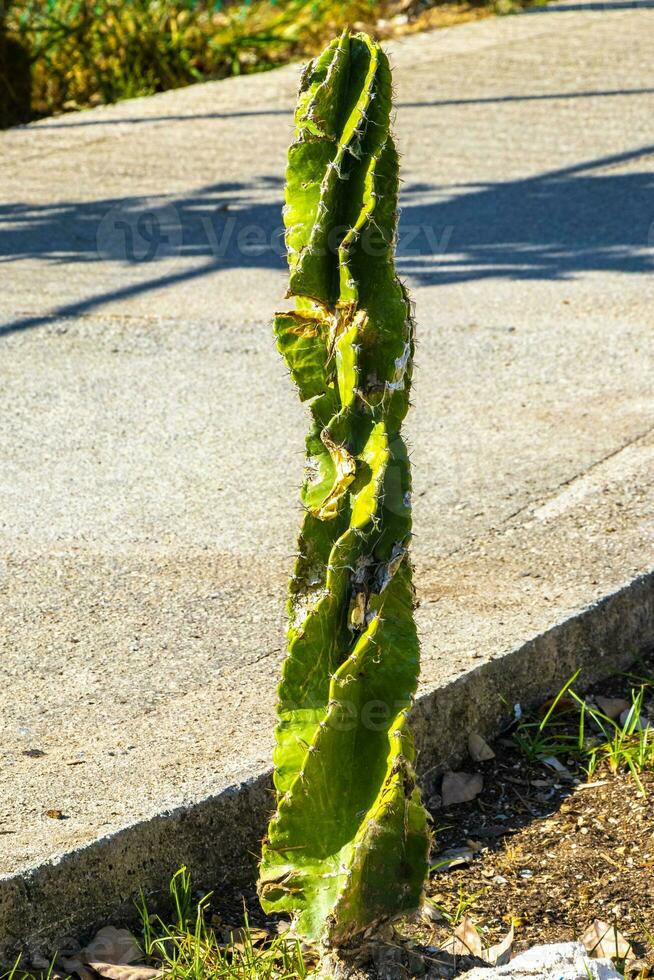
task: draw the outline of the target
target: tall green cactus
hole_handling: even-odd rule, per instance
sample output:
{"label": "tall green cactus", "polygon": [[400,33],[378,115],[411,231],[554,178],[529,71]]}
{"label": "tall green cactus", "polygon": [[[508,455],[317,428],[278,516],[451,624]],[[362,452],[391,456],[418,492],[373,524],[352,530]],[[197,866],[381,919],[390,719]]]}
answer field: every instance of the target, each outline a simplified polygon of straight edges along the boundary
{"label": "tall green cactus", "polygon": [[386,55],[368,35],[343,33],[303,73],[296,115],[296,137],[289,151],[284,215],[293,310],[275,316],[276,339],[302,400],[308,401],[313,421],[307,439],[306,479],[301,492],[305,513],[289,595],[289,644],[280,685],[274,762],[278,809],[270,823],[260,866],[259,896],[265,912],[294,912],[298,935],[342,946],[363,929],[418,906],[426,871],[428,831],[413,768],[413,743],[405,721],[418,683],[419,649],[413,614],[414,601],[408,550],[411,534],[410,466],[399,429],[408,409],[414,342],[410,303],[392,263],[397,219],[398,158],[390,131],[392,100],[391,74]]}

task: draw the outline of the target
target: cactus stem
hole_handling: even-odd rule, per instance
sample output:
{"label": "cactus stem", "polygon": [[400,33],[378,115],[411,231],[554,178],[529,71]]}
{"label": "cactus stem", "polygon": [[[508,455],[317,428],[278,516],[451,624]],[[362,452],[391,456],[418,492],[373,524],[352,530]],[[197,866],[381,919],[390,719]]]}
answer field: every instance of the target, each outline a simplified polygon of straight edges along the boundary
{"label": "cactus stem", "polygon": [[[296,117],[296,138],[290,148],[284,218],[290,278],[288,295],[296,299],[295,309],[275,316],[277,344],[312,418],[306,449],[306,473],[301,495],[304,518],[289,594],[289,650],[283,664],[279,696],[274,775],[278,807],[262,850],[259,891],[266,912],[295,912],[297,934],[334,946],[420,903],[429,839],[412,767],[413,749],[405,718],[416,688],[419,654],[410,563],[405,559],[411,536],[409,457],[398,431],[408,408],[414,346],[413,312],[405,289],[393,272],[393,250],[397,237],[398,158],[390,131],[391,77],[386,55],[367,35],[342,33],[303,73]],[[366,730],[359,707],[380,700],[397,706],[378,733]],[[370,256],[363,233],[370,228],[385,245]]]}

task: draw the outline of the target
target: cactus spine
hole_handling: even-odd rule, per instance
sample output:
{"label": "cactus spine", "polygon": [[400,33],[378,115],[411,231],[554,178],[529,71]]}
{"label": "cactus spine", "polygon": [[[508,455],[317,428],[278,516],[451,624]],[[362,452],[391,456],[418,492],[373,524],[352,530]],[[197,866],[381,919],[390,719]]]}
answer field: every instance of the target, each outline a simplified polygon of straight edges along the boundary
{"label": "cactus spine", "polygon": [[289,643],[280,685],[274,761],[277,808],[263,846],[258,895],[265,911],[295,913],[297,934],[342,946],[363,929],[418,906],[426,871],[428,831],[413,768],[413,743],[405,721],[418,683],[419,657],[408,546],[411,534],[410,466],[399,430],[409,405],[414,339],[410,303],[393,265],[397,216],[398,158],[390,131],[391,75],[386,55],[368,35],[346,32],[305,68],[296,113],[296,137],[289,151],[284,216],[293,310],[276,315],[274,333],[302,400],[309,403],[312,421],[307,441],[306,477],[301,494],[305,512],[289,594]]}

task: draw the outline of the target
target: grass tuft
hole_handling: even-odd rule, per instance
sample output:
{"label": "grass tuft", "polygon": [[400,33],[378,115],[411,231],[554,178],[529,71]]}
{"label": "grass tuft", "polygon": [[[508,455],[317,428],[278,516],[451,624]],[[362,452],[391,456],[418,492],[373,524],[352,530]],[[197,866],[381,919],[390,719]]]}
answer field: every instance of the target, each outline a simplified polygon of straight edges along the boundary
{"label": "grass tuft", "polygon": [[551,758],[569,758],[580,764],[590,780],[605,770],[614,775],[624,771],[630,773],[641,795],[647,795],[639,775],[654,768],[654,728],[642,723],[646,694],[653,689],[652,677],[639,675],[626,675],[631,682],[635,681],[639,686],[631,688],[631,707],[622,722],[609,718],[592,703],[574,692],[573,685],[579,675],[579,670],[564,686],[553,700],[542,720],[527,717],[521,720],[513,734],[514,741],[526,757],[533,761]]}
{"label": "grass tuft", "polygon": [[[143,894],[137,905],[142,925],[141,946],[149,965],[161,969],[163,977],[172,980],[305,980],[310,974],[302,947],[297,939],[270,935],[266,931],[251,928],[246,913],[243,926],[229,931],[211,924],[209,908],[211,894],[207,894],[197,902],[193,901],[190,873],[183,867],[173,876],[170,886],[172,912],[170,923],[150,912]],[[24,968],[20,956],[10,971],[0,975],[0,980],[60,980],[68,974],[56,955],[47,971],[34,971]],[[123,967],[124,975],[129,977],[129,967]]]}
{"label": "grass tuft", "polygon": [[473,893],[467,892],[461,883],[459,883],[457,896],[451,896],[449,900],[445,898],[439,901],[435,898],[428,900],[433,907],[442,918],[452,928],[456,928],[474,907],[477,901],[484,891],[483,889]]}
{"label": "grass tuft", "polygon": [[558,693],[551,703],[545,715],[541,720],[525,718],[521,720],[514,733],[514,740],[519,748],[530,761],[551,757],[557,758],[571,754],[578,748],[578,738],[570,732],[568,720],[568,704],[564,698],[581,672],[577,671]]}
{"label": "grass tuft", "polygon": [[143,933],[143,949],[148,960],[162,967],[165,976],[178,980],[205,980],[209,978],[223,980],[304,980],[308,972],[301,946],[298,940],[281,937],[262,937],[261,931],[252,930],[245,912],[243,928],[231,931],[228,940],[207,922],[210,894],[205,895],[197,904],[193,904],[190,876],[186,868],[181,868],[173,877],[170,887],[174,921],[168,925],[160,916],[150,915],[143,895],[139,904]]}

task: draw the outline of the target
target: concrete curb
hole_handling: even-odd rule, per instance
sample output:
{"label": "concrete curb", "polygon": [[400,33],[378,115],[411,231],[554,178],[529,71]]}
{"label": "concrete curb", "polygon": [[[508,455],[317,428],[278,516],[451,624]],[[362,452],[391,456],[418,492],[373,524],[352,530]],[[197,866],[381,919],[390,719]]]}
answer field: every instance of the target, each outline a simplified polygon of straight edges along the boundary
{"label": "concrete curb", "polygon": [[[165,908],[170,875],[182,864],[189,866],[197,890],[214,890],[219,899],[227,902],[252,894],[258,848],[271,804],[270,772],[263,772],[210,798],[140,822],[69,853],[54,863],[46,862],[27,871],[0,877],[0,959],[9,964],[17,949],[52,951],[64,936],[81,936],[108,922],[129,923],[136,919],[134,903],[143,887],[152,909]],[[649,572],[512,650],[498,652],[494,658],[419,698],[414,709],[414,728],[419,754],[419,769],[427,794],[433,791],[439,773],[465,759],[468,734],[473,730],[489,738],[499,733],[509,719],[514,703],[531,704],[557,691],[576,669],[581,668],[580,688],[625,667],[654,646],[654,571]]]}

